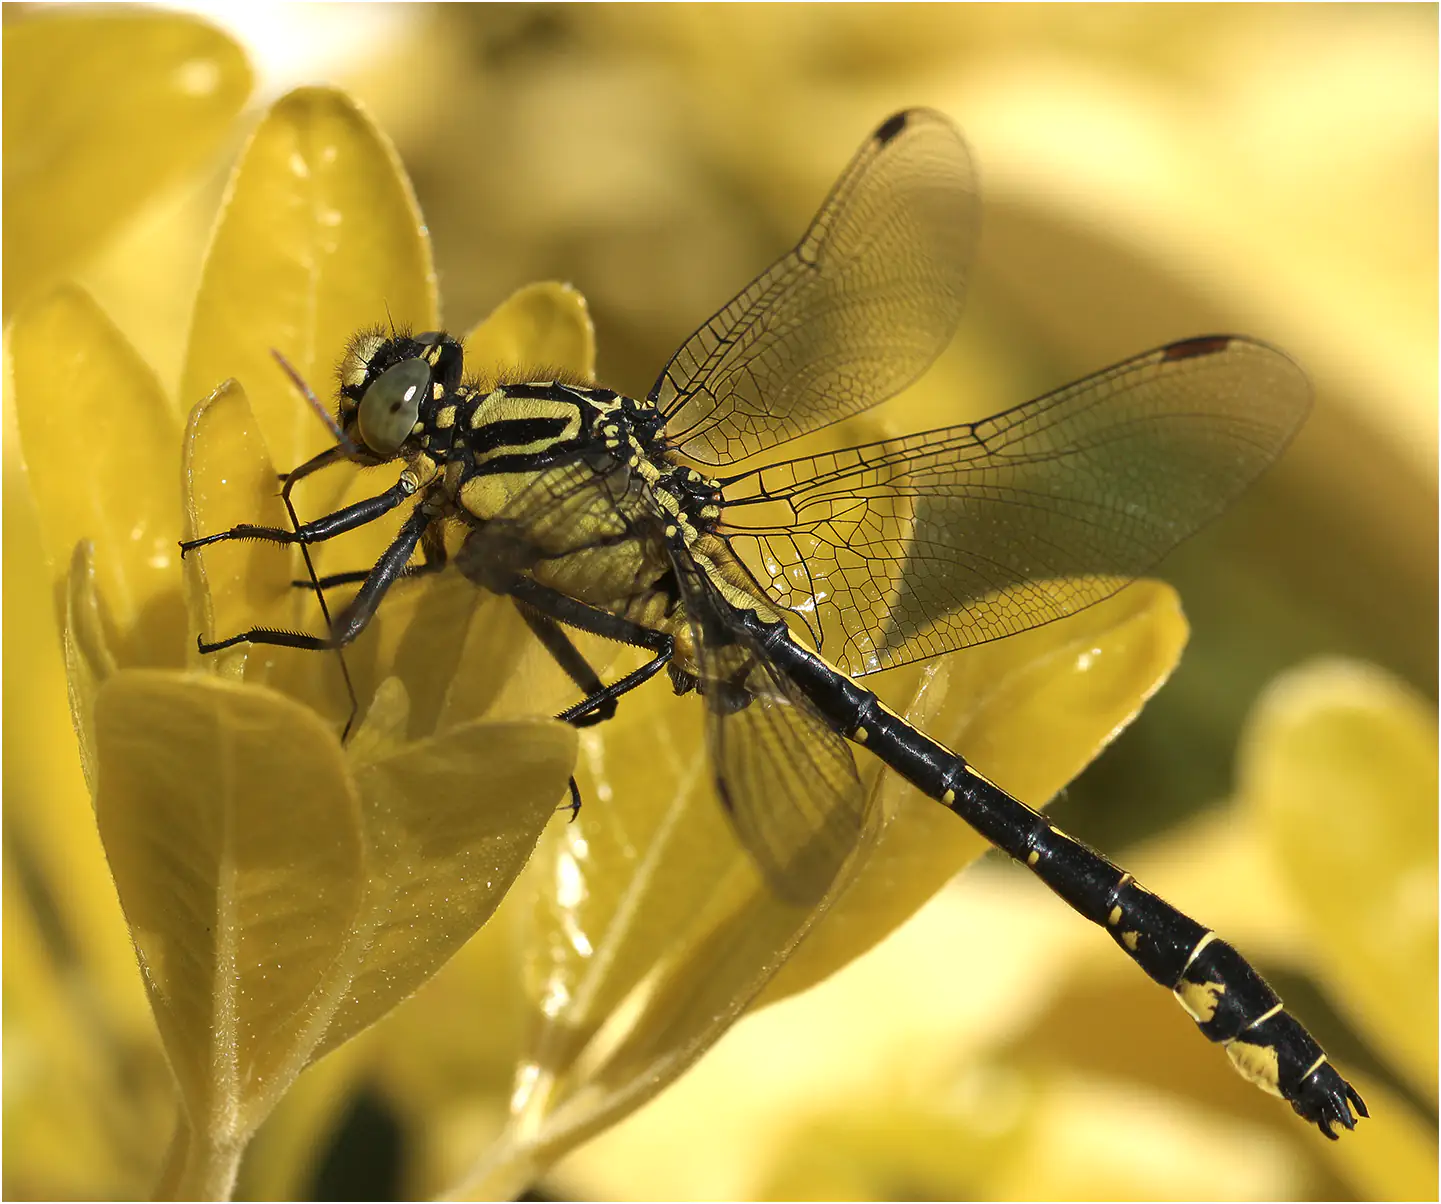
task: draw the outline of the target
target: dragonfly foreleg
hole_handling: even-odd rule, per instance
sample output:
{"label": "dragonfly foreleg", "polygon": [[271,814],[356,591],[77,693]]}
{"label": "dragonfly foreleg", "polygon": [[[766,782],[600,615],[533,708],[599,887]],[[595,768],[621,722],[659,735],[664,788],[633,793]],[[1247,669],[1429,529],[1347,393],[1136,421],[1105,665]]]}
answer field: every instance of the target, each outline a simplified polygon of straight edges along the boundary
{"label": "dragonfly foreleg", "polygon": [[284,544],[309,544],[323,541],[368,524],[394,509],[415,494],[416,482],[408,475],[402,475],[395,485],[381,494],[361,501],[301,525],[294,530],[241,524],[223,532],[180,542],[182,557],[194,549],[222,541],[249,539]]}
{"label": "dragonfly foreleg", "polygon": [[401,577],[425,527],[432,521],[432,516],[423,509],[418,509],[407,518],[396,538],[368,573],[359,592],[337,619],[329,635],[323,637],[273,628],[255,628],[220,641],[208,642],[201,638],[198,643],[201,653],[213,653],[240,643],[264,644],[311,650],[327,650],[341,647],[355,639],[368,624],[390,586]]}

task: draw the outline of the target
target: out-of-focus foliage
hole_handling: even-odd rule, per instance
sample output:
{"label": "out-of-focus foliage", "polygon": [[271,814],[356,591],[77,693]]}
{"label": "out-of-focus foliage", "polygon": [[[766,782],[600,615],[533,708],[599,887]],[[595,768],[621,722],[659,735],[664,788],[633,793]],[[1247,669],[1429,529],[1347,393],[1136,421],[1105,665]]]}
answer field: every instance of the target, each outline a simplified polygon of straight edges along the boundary
{"label": "out-of-focus foliage", "polygon": [[74,14],[37,12],[6,23],[4,37],[4,226],[5,264],[4,309],[7,317],[26,295],[77,270],[158,192],[204,165],[226,137],[250,90],[251,74],[242,49],[212,26],[181,15],[118,8],[77,19]]}
{"label": "out-of-focus foliage", "polygon": [[[434,706],[448,675],[493,679],[504,667],[441,646],[428,628],[429,654],[408,645],[400,623],[386,650],[401,662],[394,672],[372,636],[354,659],[365,723],[343,750],[333,725],[333,658],[275,659],[252,651],[197,659],[193,636],[264,617],[294,627],[300,602],[285,555],[196,556],[182,574],[176,549],[180,537],[276,510],[272,446],[291,464],[327,435],[317,421],[301,429],[275,395],[276,366],[249,354],[255,345],[297,346],[296,363],[313,377],[317,347],[340,343],[390,297],[404,319],[435,325],[434,284],[424,232],[389,145],[346,97],[308,89],[281,100],[257,130],[233,179],[202,278],[186,379],[207,380],[232,370],[255,382],[256,406],[232,378],[196,407],[183,434],[152,374],[84,291],[68,285],[24,304],[6,334],[9,391],[63,629],[72,710],[98,827],[182,1106],[159,1189],[183,1198],[228,1196],[247,1142],[305,1065],[373,1023],[435,972],[493,912],[551,818],[574,758],[574,731],[547,719],[488,720],[462,705]],[[537,286],[475,336],[526,355],[549,354],[576,374],[590,372],[590,325],[575,293],[560,286]],[[7,1080],[6,1107],[36,1133],[70,1124],[35,1087]],[[7,1015],[7,1037],[43,1067],[46,1051],[36,1001]],[[52,1170],[27,1158],[40,1144],[22,1150],[18,1182],[49,1195]],[[134,1172],[154,1161],[160,1147],[136,1133],[105,1133],[129,1141]],[[34,867],[29,916],[63,890]],[[122,1100],[100,1099],[85,1117],[103,1131]],[[6,968],[22,979],[39,971],[54,947]],[[24,822],[46,797],[35,794],[7,808]],[[76,455],[74,431],[95,430]]]}
{"label": "out-of-focus foliage", "polygon": [[[1297,1198],[1404,1199],[1434,1195],[1437,1159],[1434,1114],[1436,715],[1411,691],[1367,666],[1323,661],[1278,679],[1248,721],[1234,802],[1133,852],[1126,864],[1145,884],[1194,911],[1278,974],[1283,990],[1309,977],[1356,1024],[1363,1047],[1326,1017],[1321,996],[1289,994],[1359,1085],[1373,1117],[1337,1143],[1321,1143],[1232,1073],[1164,995],[1044,894],[1016,889],[1020,870],[981,867],[961,878],[869,957],[855,962],[814,992],[785,1001],[734,1030],[686,1080],[565,1162],[553,1182],[562,1193],[609,1198],[893,1199],[898,1198],[1190,1198],[1202,1185],[1216,1199]],[[1323,828],[1313,821],[1330,799],[1344,812]],[[1322,839],[1326,829],[1352,832],[1349,842]]]}
{"label": "out-of-focus foliage", "polygon": [[[929,103],[965,129],[983,169],[983,236],[969,313],[956,349],[921,387],[873,417],[867,430],[902,430],[977,417],[1171,337],[1229,328],[1272,339],[1313,375],[1318,404],[1298,443],[1237,512],[1181,550],[1165,574],[1179,585],[1195,635],[1181,671],[1062,803],[1063,824],[1117,852],[1134,836],[1170,829],[1124,858],[1148,884],[1253,954],[1349,1073],[1356,1067],[1374,1118],[1333,1148],[1231,1073],[1223,1057],[1099,935],[1020,874],[981,868],[815,991],[784,999],[733,1030],[691,1073],[614,1131],[573,1155],[546,1184],[581,1195],[1359,1197],[1435,1194],[1434,1058],[1416,1042],[1436,1030],[1425,971],[1407,962],[1426,943],[1422,855],[1435,832],[1414,834],[1426,754],[1415,716],[1435,697],[1436,10],[1425,6],[400,6],[393,33],[326,76],[347,85],[398,143],[435,243],[449,322],[463,331],[530,279],[572,280],[589,299],[597,343],[576,292],[526,290],[472,336],[470,357],[506,362],[519,346],[639,394],[695,324],[794,239],[856,143],[886,112]],[[31,312],[31,378],[54,370],[74,405],[36,416],[57,451],[48,481],[32,475],[44,525],[16,473],[17,355],[6,378],[6,1188],[10,1195],[141,1195],[152,1183],[169,1132],[169,1084],[75,754],[56,620],[69,614],[71,680],[98,690],[116,666],[178,667],[188,654],[173,562],[183,413],[227,375],[239,375],[260,415],[214,409],[284,466],[325,437],[265,357],[281,346],[322,393],[347,322],[430,321],[424,264],[411,255],[404,278],[332,277],[353,291],[354,311],[295,303],[309,270],[382,247],[383,233],[345,244],[368,208],[408,204],[373,157],[329,177],[303,146],[271,145],[282,167],[289,149],[336,203],[297,210],[261,190],[236,190],[253,227],[211,257],[231,278],[200,274],[222,176],[166,186],[211,153],[244,90],[244,65],[222,38],[182,17],[185,37],[63,27],[73,46],[101,45],[90,70],[43,78],[45,51],[11,57],[41,23],[6,12],[6,313],[72,274],[102,306],[66,290]],[[627,941],[592,948],[618,958],[645,932],[568,926],[597,903],[574,895],[580,843],[626,855],[628,890],[651,843],[627,845],[627,802],[658,722],[685,725],[685,707],[659,686],[582,744],[586,807],[576,826],[555,832],[478,938],[380,1027],[304,1074],[260,1127],[238,1189],[259,1196],[311,1194],[316,1164],[359,1099],[396,1125],[405,1151],[400,1191],[435,1192],[454,1182],[506,1127],[515,1065],[557,1019],[585,1017],[592,1068],[613,1054],[597,1004],[618,981],[578,952],[599,930]],[[355,663],[367,691],[393,662],[412,701],[393,721],[430,731],[459,714],[532,714],[562,698],[505,606],[472,620],[464,655],[510,672],[448,677],[442,689],[422,667],[472,610],[471,596],[410,593]],[[1228,794],[1245,714],[1277,672],[1318,653],[1360,656],[1404,681],[1337,706],[1335,675],[1272,695],[1243,744],[1237,805],[1176,826],[1178,816]],[[291,570],[284,555],[207,556],[215,631],[294,603],[277,597]],[[841,903],[776,981],[775,994],[820,976],[892,924]],[[1003,714],[994,750],[956,715],[967,755],[1055,765],[1058,731],[1025,705]],[[273,657],[276,681],[334,717],[342,705],[331,664]],[[703,762],[682,766],[699,804],[654,846],[728,838],[703,798]],[[1375,751],[1341,758],[1335,807],[1310,805],[1314,747]],[[248,482],[206,526],[263,515],[263,456],[243,461]],[[249,25],[260,79],[274,79],[268,48],[326,44],[313,25],[305,37]],[[987,650],[946,663],[958,694],[998,671]],[[62,124],[16,123],[28,87]],[[336,500],[320,484],[300,492],[303,513]],[[307,11],[306,21],[348,22],[346,5]],[[270,583],[248,599],[232,589],[259,569]]]}
{"label": "out-of-focus foliage", "polygon": [[[508,1129],[468,1183],[468,1190],[506,1194],[583,1138],[632,1111],[708,1049],[763,986],[767,1002],[820,981],[891,932],[987,846],[976,835],[872,761],[861,767],[879,820],[863,856],[818,910],[798,909],[776,900],[730,833],[710,778],[698,709],[651,691],[584,745],[582,790],[605,805],[590,808],[542,847],[515,893],[534,910],[525,951],[528,995],[537,1013],[523,1056]],[[966,745],[997,780],[1040,800],[1050,798],[1126,723],[1173,665],[1185,640],[1185,623],[1169,588],[1147,582],[1081,615],[990,646],[976,658],[892,676],[889,698],[897,711],[948,743]],[[1041,754],[1031,743],[1037,732],[1049,737]]]}

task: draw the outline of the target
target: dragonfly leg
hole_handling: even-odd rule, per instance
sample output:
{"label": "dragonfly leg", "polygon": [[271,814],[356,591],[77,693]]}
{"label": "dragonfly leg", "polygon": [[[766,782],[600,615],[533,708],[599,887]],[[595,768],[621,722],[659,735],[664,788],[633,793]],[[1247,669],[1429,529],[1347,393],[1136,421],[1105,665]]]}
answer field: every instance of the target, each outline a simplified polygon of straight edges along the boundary
{"label": "dragonfly leg", "polygon": [[532,632],[540,641],[550,655],[588,699],[601,696],[605,700],[593,710],[574,722],[575,727],[589,726],[611,719],[617,710],[616,698],[606,695],[606,688],[595,671],[562,628],[555,620],[526,604],[516,601],[517,609]]}
{"label": "dragonfly leg", "polygon": [[434,520],[424,509],[417,509],[406,521],[399,534],[366,576],[361,589],[339,617],[329,635],[322,637],[280,629],[256,628],[219,641],[209,642],[199,639],[199,648],[202,653],[212,653],[243,643],[274,645],[310,650],[329,650],[347,645],[368,625],[389,587],[401,577],[425,527]]}
{"label": "dragonfly leg", "polygon": [[[591,606],[525,577],[517,577],[506,591],[522,605],[522,614],[530,608],[552,624],[562,624],[651,652],[651,659],[613,684],[605,686],[564,634],[555,630],[571,651],[558,653],[547,635],[537,634],[575,683],[589,693],[585,699],[556,717],[577,726],[587,726],[613,715],[616,700],[649,679],[670,662],[674,651],[673,637]],[[566,663],[572,653],[575,661]]]}
{"label": "dragonfly leg", "polygon": [[[397,576],[396,581],[407,581],[440,573],[447,565],[447,555],[442,536],[437,523],[426,527],[421,539],[422,561],[418,564],[408,564]],[[313,581],[309,579],[296,579],[291,582],[293,588],[322,591],[346,585],[363,583],[369,576],[373,569],[363,569],[325,575]]]}
{"label": "dragonfly leg", "polygon": [[182,557],[197,548],[224,541],[249,539],[282,544],[308,544],[323,541],[368,524],[394,509],[414,494],[416,489],[415,480],[404,474],[397,483],[385,492],[298,526],[295,530],[240,524],[223,532],[180,542]]}

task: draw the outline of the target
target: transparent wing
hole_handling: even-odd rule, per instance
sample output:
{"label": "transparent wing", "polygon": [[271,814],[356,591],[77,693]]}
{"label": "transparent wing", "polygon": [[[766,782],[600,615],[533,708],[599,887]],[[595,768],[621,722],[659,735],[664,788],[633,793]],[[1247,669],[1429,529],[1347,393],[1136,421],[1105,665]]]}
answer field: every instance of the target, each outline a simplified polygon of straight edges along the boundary
{"label": "transparent wing", "polygon": [[1311,391],[1302,372],[1284,353],[1236,336],[1209,336],[1167,345],[983,421],[772,465],[727,481],[722,532],[775,603],[802,616],[824,655],[854,676],[1003,637],[1076,612],[1121,588],[1221,511],[1276,458],[1306,415]]}
{"label": "transparent wing", "polygon": [[798,688],[772,663],[751,635],[726,618],[727,611],[684,549],[673,549],[678,578],[697,639],[698,686],[707,707],[707,737],[723,806],[742,844],[757,863],[771,890],[782,900],[805,905],[819,900],[860,838],[865,822],[865,799],[849,747]]}
{"label": "transparent wing", "polygon": [[666,417],[668,443],[699,463],[720,464],[736,461],[860,411],[898,392],[924,372],[952,337],[962,308],[965,273],[977,233],[979,210],[969,154],[956,128],[940,113],[917,108],[893,115],[872,134],[843,174],[798,246],[756,279],[685,342],[664,369],[649,395]]}
{"label": "transparent wing", "polygon": [[[861,835],[865,802],[848,745],[769,658],[750,634],[728,619],[729,611],[684,546],[669,550],[697,643],[698,686],[706,702],[708,741],[722,801],[743,846],[752,854],[772,890],[782,899],[803,904],[819,900]],[[656,503],[624,465],[609,459],[601,466],[594,456],[553,463],[513,490],[507,503],[483,523],[472,527],[454,563],[468,579],[503,590],[506,577],[561,565],[574,574],[586,602],[619,614],[647,588],[624,545],[657,530]]]}
{"label": "transparent wing", "polygon": [[656,506],[643,480],[613,456],[576,451],[532,471],[517,472],[497,492],[505,500],[482,521],[471,525],[464,549],[455,562],[470,579],[503,592],[505,579],[519,573],[536,573],[565,591],[582,595],[590,604],[619,613],[642,587],[636,574],[645,567],[634,551],[644,541],[646,531],[657,527]]}

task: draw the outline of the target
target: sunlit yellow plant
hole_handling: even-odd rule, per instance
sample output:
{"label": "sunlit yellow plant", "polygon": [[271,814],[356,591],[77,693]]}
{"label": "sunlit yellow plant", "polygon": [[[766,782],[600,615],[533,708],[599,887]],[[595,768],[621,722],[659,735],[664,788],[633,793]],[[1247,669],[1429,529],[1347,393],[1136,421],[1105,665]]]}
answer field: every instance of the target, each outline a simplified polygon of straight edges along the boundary
{"label": "sunlit yellow plant", "polygon": [[[1373,1118],[1341,1142],[1325,1143],[1232,1073],[1176,1016],[1171,1001],[1020,875],[989,866],[967,873],[870,957],[848,966],[815,992],[788,1000],[732,1032],[684,1082],[565,1161],[550,1182],[564,1196],[784,1199],[996,1198],[1190,1198],[1203,1181],[1217,1199],[1410,1198],[1429,1195],[1436,1177],[1433,1101],[1435,986],[1434,710],[1395,680],[1364,664],[1324,661],[1286,674],[1260,699],[1247,729],[1234,800],[1127,854],[1126,863],[1144,881],[1197,908],[1266,966],[1297,1002],[1300,974],[1321,990],[1302,1006],[1367,1099]],[[1352,1019],[1363,1045],[1325,1020],[1324,996]]]}
{"label": "sunlit yellow plant", "polygon": [[[177,402],[171,401],[113,323],[83,291],[67,285],[29,300],[7,331],[7,379],[61,616],[72,713],[99,830],[182,1107],[159,1190],[222,1197],[234,1188],[242,1151],[306,1066],[380,1019],[438,969],[507,897],[520,964],[489,963],[483,1001],[462,1021],[442,992],[420,993],[392,1043],[406,1053],[425,1036],[444,1059],[482,1064],[480,1089],[443,1085],[450,1099],[415,1099],[437,1115],[470,1090],[502,1103],[440,1162],[467,1193],[515,1194],[570,1149],[648,1100],[690,1066],[747,1008],[809,987],[881,940],[985,847],[964,826],[868,761],[861,766],[880,817],[870,846],[818,907],[804,912],[775,901],[731,835],[714,797],[696,706],[652,685],[584,740],[544,716],[558,707],[507,605],[450,580],[401,587],[346,659],[363,720],[349,744],[338,740],[350,708],[335,657],[242,646],[210,659],[195,653],[195,635],[318,623],[313,592],[292,587],[299,566],[274,547],[219,547],[180,564],[176,541],[245,521],[281,524],[276,477],[330,438],[270,357],[276,348],[320,390],[352,332],[384,320],[428,330],[440,324],[429,246],[407,182],[390,145],[344,93],[308,88],[279,100],[254,133],[231,180],[199,286]],[[957,657],[888,675],[881,688],[889,703],[1021,797],[1038,804],[1053,795],[1125,725],[1174,665],[1186,633],[1173,593],[1144,583],[1072,619]],[[594,372],[594,342],[582,299],[563,285],[537,285],[516,294],[465,339],[470,372],[563,368],[588,379]],[[303,514],[381,489],[378,473],[335,472],[296,491]],[[387,531],[380,523],[315,554],[324,572],[370,564]],[[573,766],[586,804],[574,824],[552,816]],[[486,1032],[486,1007],[520,1012],[513,1049]],[[307,1151],[289,1149],[292,1179],[271,1167],[267,1181],[296,1186]],[[368,1048],[377,1067],[392,1058],[383,1032]]]}
{"label": "sunlit yellow plant", "polygon": [[[372,1022],[433,972],[489,915],[524,862],[562,793],[573,759],[574,733],[548,720],[481,721],[463,707],[411,706],[409,690],[444,688],[409,656],[404,677],[356,658],[367,722],[343,751],[331,722],[301,699],[325,699],[334,664],[321,657],[279,666],[248,654],[200,660],[191,641],[249,603],[264,613],[296,611],[286,560],[244,555],[213,576],[202,561],[181,576],[177,543],[185,533],[274,505],[276,474],[268,449],[287,465],[307,435],[273,401],[274,428],[229,374],[255,381],[257,402],[278,392],[246,354],[250,344],[285,346],[312,375],[322,348],[388,302],[400,319],[436,325],[425,235],[386,144],[348,100],[324,91],[297,93],[278,104],[253,137],[235,177],[206,266],[184,379],[222,381],[194,411],[182,437],[167,402],[116,331],[82,292],[66,287],[28,306],[12,326],[8,343],[16,408],[32,487],[56,555],[78,535],[65,586],[65,641],[73,712],[100,830],[184,1109],[164,1188],[182,1195],[229,1195],[243,1145],[303,1066]],[[557,328],[569,320],[582,360],[590,334],[578,296],[559,287],[519,296],[487,337],[521,337],[537,303],[554,307]],[[94,423],[96,463],[77,466],[70,432]],[[488,676],[457,648],[435,650],[454,672]],[[125,457],[107,454],[103,426],[124,435]],[[74,499],[74,472],[101,486]]]}

